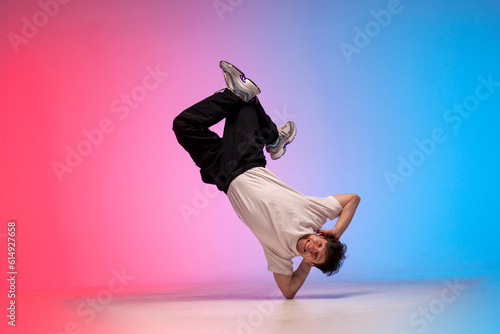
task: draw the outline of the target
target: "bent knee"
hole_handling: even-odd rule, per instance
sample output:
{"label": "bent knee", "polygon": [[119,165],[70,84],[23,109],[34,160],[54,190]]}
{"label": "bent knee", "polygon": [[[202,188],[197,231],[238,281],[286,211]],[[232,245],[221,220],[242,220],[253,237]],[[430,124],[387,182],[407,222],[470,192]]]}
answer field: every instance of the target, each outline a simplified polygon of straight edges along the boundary
{"label": "bent knee", "polygon": [[179,115],[174,118],[172,126],[172,130],[175,132],[177,132],[181,131],[185,128],[187,124],[186,122],[181,115]]}

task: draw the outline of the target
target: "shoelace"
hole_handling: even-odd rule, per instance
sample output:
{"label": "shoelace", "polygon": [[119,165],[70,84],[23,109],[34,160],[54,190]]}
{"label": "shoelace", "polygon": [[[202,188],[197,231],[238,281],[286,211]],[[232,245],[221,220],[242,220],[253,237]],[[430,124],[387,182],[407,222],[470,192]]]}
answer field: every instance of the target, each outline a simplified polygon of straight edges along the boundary
{"label": "shoelace", "polygon": [[278,129],[278,135],[279,139],[281,139],[287,136],[288,134],[285,130],[281,129]]}

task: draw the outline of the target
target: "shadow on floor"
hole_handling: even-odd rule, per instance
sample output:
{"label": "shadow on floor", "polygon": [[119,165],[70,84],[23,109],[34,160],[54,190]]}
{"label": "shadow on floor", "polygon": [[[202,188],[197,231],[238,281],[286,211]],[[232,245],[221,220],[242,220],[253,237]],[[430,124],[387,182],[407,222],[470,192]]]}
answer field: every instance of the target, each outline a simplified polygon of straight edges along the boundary
{"label": "shadow on floor", "polygon": [[[278,288],[270,288],[265,286],[260,289],[254,286],[230,287],[222,287],[196,287],[167,292],[163,291],[133,294],[120,296],[114,299],[113,303],[127,303],[131,302],[136,303],[173,302],[208,301],[239,300],[285,300]],[[344,292],[327,291],[325,294],[323,291],[304,291],[296,296],[295,299],[341,299],[370,294],[373,293],[365,289],[359,288],[354,291]]]}

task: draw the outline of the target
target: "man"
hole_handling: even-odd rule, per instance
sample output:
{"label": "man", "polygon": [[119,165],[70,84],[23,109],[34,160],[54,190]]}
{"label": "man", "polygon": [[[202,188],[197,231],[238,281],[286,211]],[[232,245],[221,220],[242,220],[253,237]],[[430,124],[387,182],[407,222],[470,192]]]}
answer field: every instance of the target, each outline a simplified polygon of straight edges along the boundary
{"label": "man", "polygon": [[[322,198],[305,196],[285,184],[269,170],[265,168],[266,160],[263,151],[264,145],[272,159],[278,159],[285,153],[287,145],[292,142],[296,134],[296,125],[291,121],[278,129],[263,109],[256,96],[261,90],[237,68],[228,62],[220,61],[220,67],[222,68],[227,87],[185,110],[174,119],[173,128],[178,141],[200,169],[202,179],[205,183],[214,184],[222,191],[226,193],[239,218],[251,229],[262,245],[268,264],[268,270],[273,272],[277,284],[285,297],[290,299],[294,297],[309,274],[312,265],[329,275],[338,272],[345,258],[346,246],[338,240],[349,225],[361,198],[355,194],[343,194]],[[208,128],[222,120],[226,120],[222,139]],[[339,217],[333,229],[321,229],[324,223]],[[303,256],[301,264],[293,271],[292,257]]]}

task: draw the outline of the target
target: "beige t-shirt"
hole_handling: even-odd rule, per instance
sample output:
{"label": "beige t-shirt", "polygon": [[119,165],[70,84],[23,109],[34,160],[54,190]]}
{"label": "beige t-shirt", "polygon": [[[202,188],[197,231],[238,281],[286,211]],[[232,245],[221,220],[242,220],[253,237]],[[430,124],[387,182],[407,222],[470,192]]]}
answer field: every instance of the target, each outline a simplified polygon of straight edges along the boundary
{"label": "beige t-shirt", "polygon": [[229,200],[240,219],[248,226],[258,239],[263,247],[268,264],[268,270],[278,274],[293,275],[293,269],[292,258],[300,255],[296,248],[298,240],[305,235],[314,233],[323,226],[327,219],[334,219],[338,217],[342,209],[340,203],[332,196],[322,198],[306,196],[288,186],[273,173],[264,167],[257,167],[249,170],[235,178],[230,184],[227,194]]}

